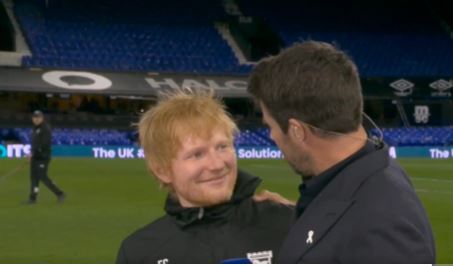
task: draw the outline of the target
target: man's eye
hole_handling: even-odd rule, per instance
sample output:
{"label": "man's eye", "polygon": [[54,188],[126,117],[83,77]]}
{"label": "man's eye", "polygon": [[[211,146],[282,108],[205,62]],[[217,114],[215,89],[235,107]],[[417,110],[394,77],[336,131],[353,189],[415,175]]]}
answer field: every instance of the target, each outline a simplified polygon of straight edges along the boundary
{"label": "man's eye", "polygon": [[221,144],[217,146],[217,149],[220,150],[224,150],[228,148],[230,146],[226,144]]}
{"label": "man's eye", "polygon": [[203,157],[203,153],[201,152],[197,152],[191,155],[191,157],[195,159],[199,159]]}

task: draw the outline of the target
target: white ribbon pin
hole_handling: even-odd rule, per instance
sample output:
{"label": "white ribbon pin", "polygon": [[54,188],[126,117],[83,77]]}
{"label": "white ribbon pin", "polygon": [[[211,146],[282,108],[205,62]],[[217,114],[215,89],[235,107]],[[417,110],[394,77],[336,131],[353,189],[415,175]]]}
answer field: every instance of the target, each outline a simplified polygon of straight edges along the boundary
{"label": "white ribbon pin", "polygon": [[306,241],[307,244],[311,244],[313,243],[313,239],[314,231],[312,230],[311,229],[308,233],[308,237]]}

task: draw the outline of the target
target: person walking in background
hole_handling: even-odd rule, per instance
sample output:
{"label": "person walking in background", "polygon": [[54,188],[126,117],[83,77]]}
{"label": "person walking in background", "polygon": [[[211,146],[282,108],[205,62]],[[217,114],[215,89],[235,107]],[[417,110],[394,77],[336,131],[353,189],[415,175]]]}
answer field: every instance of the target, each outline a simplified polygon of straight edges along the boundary
{"label": "person walking in background", "polygon": [[409,178],[399,164],[389,156],[388,146],[380,139],[369,138],[362,124],[363,98],[359,75],[356,66],[346,54],[328,43],[309,41],[292,45],[276,56],[264,59],[252,71],[248,90],[258,102],[263,114],[263,120],[270,130],[270,136],[283,152],[285,160],[302,177],[303,183],[299,187],[300,195],[296,208],[297,220],[291,229],[277,257],[277,263],[435,263],[435,244],[430,222]]}
{"label": "person walking in background", "polygon": [[27,204],[36,204],[39,191],[39,183],[42,182],[56,195],[59,203],[63,202],[66,196],[64,192],[54,184],[52,180],[48,176],[48,169],[51,159],[51,127],[45,122],[44,115],[41,111],[37,110],[32,113],[32,119],[33,125],[31,141],[30,168],[31,187],[30,194]]}

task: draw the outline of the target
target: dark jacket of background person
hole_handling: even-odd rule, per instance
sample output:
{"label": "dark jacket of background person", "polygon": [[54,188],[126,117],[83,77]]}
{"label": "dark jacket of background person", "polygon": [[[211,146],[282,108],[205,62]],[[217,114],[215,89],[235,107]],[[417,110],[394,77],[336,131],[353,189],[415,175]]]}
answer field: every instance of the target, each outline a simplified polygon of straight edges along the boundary
{"label": "dark jacket of background person", "polygon": [[272,262],[294,218],[292,207],[287,206],[268,201],[256,202],[251,198],[262,180],[239,171],[238,177],[233,196],[229,202],[209,208],[182,208],[178,202],[170,197],[167,200],[165,208],[167,214],[164,216],[134,233],[124,240],[117,257],[117,263],[219,263],[225,260],[235,258],[244,258],[264,262]]}
{"label": "dark jacket of background person", "polygon": [[391,158],[387,147],[383,147],[367,154],[351,163],[333,178],[333,179],[309,205],[293,226],[278,255],[277,263],[424,263],[431,264],[435,263],[435,246],[431,228],[425,211],[410,181],[403,169]]}
{"label": "dark jacket of background person", "polygon": [[47,123],[43,121],[40,125],[33,127],[32,132],[31,148],[32,150],[32,160],[43,161],[50,161],[51,157],[51,131],[50,127]]}

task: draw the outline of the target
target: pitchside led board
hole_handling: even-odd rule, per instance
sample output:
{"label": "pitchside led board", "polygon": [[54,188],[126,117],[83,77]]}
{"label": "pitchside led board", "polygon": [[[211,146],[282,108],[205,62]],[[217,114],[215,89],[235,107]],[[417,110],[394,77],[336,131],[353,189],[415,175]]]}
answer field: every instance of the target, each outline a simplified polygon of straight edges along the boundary
{"label": "pitchside led board", "polygon": [[[129,159],[144,158],[144,150],[136,146],[86,146],[76,145],[72,146],[54,145],[52,148],[52,155],[55,157],[80,157],[100,159]],[[422,147],[390,147],[389,151],[389,155],[394,158],[420,158],[443,159],[453,159],[453,146],[447,147],[424,146]],[[241,146],[236,148],[237,155],[239,159],[283,159],[283,153],[276,147],[259,147]],[[0,145],[0,159],[11,158],[22,158],[30,153],[30,145],[26,144],[12,144],[8,145]]]}

